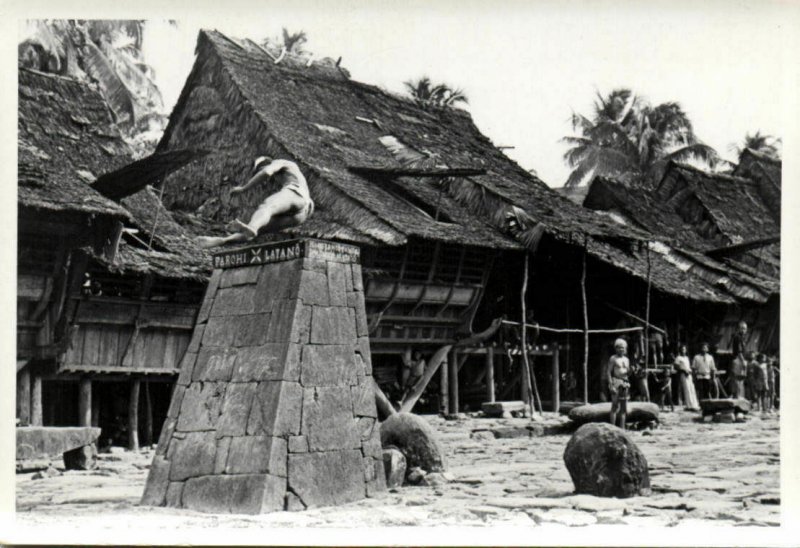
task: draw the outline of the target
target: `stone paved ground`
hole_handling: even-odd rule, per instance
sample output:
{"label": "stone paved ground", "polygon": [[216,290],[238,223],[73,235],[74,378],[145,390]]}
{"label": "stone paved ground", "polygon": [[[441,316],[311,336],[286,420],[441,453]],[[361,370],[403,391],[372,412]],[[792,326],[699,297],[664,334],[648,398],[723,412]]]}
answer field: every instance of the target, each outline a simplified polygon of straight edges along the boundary
{"label": "stone paved ground", "polygon": [[495,439],[470,438],[473,429],[529,425],[525,419],[445,421],[431,416],[430,420],[439,433],[449,459],[449,484],[397,489],[378,500],[365,500],[335,508],[321,508],[299,513],[282,512],[259,516],[211,516],[185,510],[137,507],[153,452],[104,454],[98,469],[91,472],[67,472],[57,477],[33,480],[30,474],[17,474],[17,525],[31,531],[40,525],[58,525],[86,528],[121,527],[159,529],[214,527],[358,527],[455,525],[468,526],[508,526],[622,524],[661,526],[710,525],[779,525],[779,421],[777,416],[754,416],[745,424],[698,424],[693,413],[663,413],[663,423],[657,430],[631,433],[649,461],[653,496],[619,500],[572,494],[572,483],[561,459],[569,434],[527,438]]}

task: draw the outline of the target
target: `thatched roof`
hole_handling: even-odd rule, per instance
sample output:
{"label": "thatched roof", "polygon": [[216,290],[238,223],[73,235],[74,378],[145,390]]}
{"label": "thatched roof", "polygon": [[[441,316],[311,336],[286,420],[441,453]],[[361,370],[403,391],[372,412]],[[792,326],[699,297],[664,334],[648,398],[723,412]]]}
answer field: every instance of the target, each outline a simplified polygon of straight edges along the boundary
{"label": "thatched roof", "polygon": [[204,280],[210,272],[210,257],[195,246],[192,240],[172,218],[150,186],[124,199],[121,204],[113,200],[160,177],[202,154],[195,151],[177,151],[166,154],[157,154],[134,162],[131,150],[115,126],[112,113],[99,92],[81,81],[20,68],[19,73],[19,100],[18,181],[20,206],[53,211],[69,211],[116,216],[140,231],[139,238],[148,243],[153,233],[153,248],[149,249],[128,236],[123,236],[115,262],[109,263],[99,256],[94,258],[111,271],[155,274],[163,277]]}
{"label": "thatched roof", "polygon": [[740,156],[739,162],[732,175],[748,178],[757,182],[759,191],[766,204],[776,221],[780,224],[781,213],[782,165],[781,161],[748,148],[744,150]]}
{"label": "thatched roof", "polygon": [[[133,225],[139,232],[136,236],[138,241],[131,237],[125,242],[121,242],[118,262],[110,267],[125,271],[129,270],[144,273],[149,273],[168,278],[194,279],[201,282],[207,279],[211,271],[211,256],[204,250],[197,247],[193,239],[182,226],[177,223],[163,205],[155,190],[149,186],[139,192],[122,200],[122,204],[134,217]],[[148,249],[141,244],[147,244]]]}
{"label": "thatched roof", "polygon": [[[313,220],[289,233],[399,246],[412,237],[492,248],[517,248],[521,246],[481,212],[480,201],[490,199],[521,208],[549,233],[561,235],[580,233],[606,237],[636,237],[642,235],[601,218],[573,204],[505,156],[476,127],[468,113],[455,109],[426,109],[411,100],[350,79],[332,63],[316,62],[310,66],[289,56],[278,65],[265,50],[251,42],[235,40],[214,31],[200,31],[196,62],[173,113],[158,150],[168,150],[188,145],[207,147],[212,132],[216,148],[203,163],[203,172],[219,177],[211,182],[198,178],[173,179],[167,189],[167,207],[193,212],[203,209],[203,215],[218,221],[250,215],[248,210],[228,202],[227,189],[247,174],[252,158],[244,155],[267,149],[297,162],[308,177],[311,193],[318,206]],[[374,178],[355,168],[374,168],[386,172],[410,166],[399,159],[402,155],[417,159],[414,167],[480,170],[482,174],[441,179],[403,176]],[[440,211],[439,223],[429,212]]]}
{"label": "thatched roof", "polygon": [[116,203],[106,198],[91,188],[88,183],[101,173],[119,168],[129,161],[131,151],[120,135],[114,124],[112,114],[99,92],[76,80],[20,68],[18,92],[18,202],[20,206],[51,211],[68,211],[89,214],[102,214],[125,218],[129,215]]}
{"label": "thatched roof", "polygon": [[699,202],[727,244],[734,244],[781,234],[780,230],[759,192],[757,183],[749,179],[722,174],[713,174],[683,164],[671,163],[655,192],[656,199],[667,201],[680,210],[682,202],[689,198],[694,198]]}
{"label": "thatched roof", "polygon": [[[653,285],[674,294],[719,302],[733,302],[737,299],[765,302],[771,295],[779,292],[779,255],[776,261],[776,269],[758,270],[747,265],[741,256],[735,255],[725,258],[708,256],[708,252],[718,248],[718,239],[709,237],[709,232],[702,219],[686,219],[679,211],[681,201],[666,193],[666,186],[659,187],[666,195],[657,198],[652,190],[632,187],[624,183],[597,176],[592,182],[584,203],[585,207],[604,213],[618,222],[636,226],[651,232],[655,239],[661,239],[662,243],[651,247],[658,253],[651,253]],[[610,261],[640,277],[646,276],[646,259],[643,255],[622,257],[609,253]],[[676,185],[671,188],[683,198],[692,192],[692,187]],[[731,184],[741,184],[727,177],[722,180]],[[758,249],[759,259],[765,255],[763,249]],[[771,255],[768,245],[766,255]],[[666,175],[675,178],[675,173]],[[661,264],[657,267],[654,258]]]}

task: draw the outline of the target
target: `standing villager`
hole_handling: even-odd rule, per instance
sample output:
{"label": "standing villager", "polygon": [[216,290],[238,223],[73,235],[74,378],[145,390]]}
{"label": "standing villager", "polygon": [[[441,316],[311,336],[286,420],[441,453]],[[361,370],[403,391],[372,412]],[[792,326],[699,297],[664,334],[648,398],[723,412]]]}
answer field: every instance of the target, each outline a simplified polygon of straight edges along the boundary
{"label": "standing villager", "polygon": [[427,364],[421,353],[408,347],[405,351],[402,357],[403,364],[403,368],[401,376],[401,383],[404,393],[402,400],[405,396],[417,382],[417,381],[423,377],[425,370]]}
{"label": "standing villager", "polygon": [[716,369],[713,357],[709,352],[709,347],[708,343],[703,343],[699,354],[694,357],[691,367],[697,380],[697,385],[698,399],[700,400],[713,398],[713,387],[716,381]]}
{"label": "standing villager", "polygon": [[752,403],[754,407],[758,406],[758,399],[756,393],[755,385],[756,381],[758,364],[755,353],[751,351],[746,353],[746,359],[747,363],[745,385],[746,398]]}
{"label": "standing villager", "polygon": [[777,357],[775,355],[769,359],[769,378],[770,400],[770,409],[775,410],[779,409],[779,400],[780,396],[779,385],[779,378],[780,372]]}
{"label": "standing villager", "polygon": [[248,224],[236,219],[225,228],[233,234],[223,237],[203,236],[198,238],[197,242],[200,247],[209,248],[237,242],[245,242],[255,238],[260,231],[272,232],[302,224],[314,213],[314,203],[311,199],[306,180],[297,165],[293,161],[262,157],[255,159],[252,177],[243,185],[232,188],[230,192],[232,197],[240,194],[257,184],[273,182],[280,186],[280,190],[268,196],[252,215]]}
{"label": "standing villager", "polygon": [[626,427],[627,403],[630,385],[628,379],[630,371],[630,364],[627,354],[627,342],[621,338],[614,341],[615,353],[609,360],[606,374],[608,379],[608,383],[612,398],[612,404],[610,414],[610,420],[611,424],[618,425],[617,419],[619,419],[619,426],[624,430]]}
{"label": "standing villager", "polygon": [[686,345],[680,345],[679,352],[674,361],[674,366],[678,372],[681,391],[682,392],[685,409],[692,411],[696,411],[700,409],[696,393],[694,384],[692,380],[692,371]]}
{"label": "standing villager", "polygon": [[737,398],[741,398],[746,397],[745,388],[745,383],[747,368],[747,363],[745,353],[748,325],[743,321],[739,322],[737,331],[732,338],[732,352],[733,358],[729,380],[729,387],[732,397]]}
{"label": "standing villager", "polygon": [[769,375],[767,359],[764,354],[759,354],[754,370],[753,379],[753,386],[756,398],[761,409],[762,415],[766,414],[770,412],[769,405],[769,400],[768,379]]}
{"label": "standing villager", "polygon": [[659,406],[662,411],[668,405],[671,412],[674,412],[674,407],[672,395],[672,375],[674,371],[671,364],[667,367],[662,367],[659,373],[658,379],[659,393]]}

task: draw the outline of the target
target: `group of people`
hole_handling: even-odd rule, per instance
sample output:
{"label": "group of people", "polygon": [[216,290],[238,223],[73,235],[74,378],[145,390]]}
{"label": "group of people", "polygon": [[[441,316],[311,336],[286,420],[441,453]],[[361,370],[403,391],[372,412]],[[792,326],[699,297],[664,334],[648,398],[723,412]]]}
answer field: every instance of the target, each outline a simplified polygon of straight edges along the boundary
{"label": "group of people", "polygon": [[[747,335],[747,324],[741,321],[732,342],[734,358],[728,377],[730,397],[747,399],[764,414],[771,413],[777,408],[779,395],[779,369],[777,357],[745,350]],[[708,343],[702,343],[699,352],[690,360],[686,344],[680,345],[672,364],[660,367],[657,376],[659,394],[658,401],[660,407],[674,409],[672,393],[673,376],[677,376],[679,385],[678,404],[682,402],[687,410],[700,410],[699,400],[719,397],[718,371]],[[628,343],[620,337],[614,344],[615,352],[609,360],[603,376],[612,401],[610,422],[624,428],[631,385],[634,384],[641,399],[650,400],[647,388],[647,369],[636,364],[632,365],[627,355]]]}

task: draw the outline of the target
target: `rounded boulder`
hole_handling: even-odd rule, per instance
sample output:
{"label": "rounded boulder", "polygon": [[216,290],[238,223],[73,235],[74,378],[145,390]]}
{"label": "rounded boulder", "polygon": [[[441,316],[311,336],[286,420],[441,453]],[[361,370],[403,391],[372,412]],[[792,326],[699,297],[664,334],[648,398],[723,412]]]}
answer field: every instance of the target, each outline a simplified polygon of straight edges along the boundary
{"label": "rounded boulder", "polygon": [[613,425],[600,423],[590,423],[582,426],[575,432],[566,447],[563,459],[574,484],[576,493],[607,497],[625,498],[640,495],[650,495],[650,483],[647,459],[626,432]]}
{"label": "rounded boulder", "polygon": [[445,468],[444,452],[436,437],[434,430],[423,418],[410,413],[397,413],[386,419],[380,426],[381,443],[384,448],[394,446],[402,452],[406,459],[408,470],[417,467],[426,472],[442,472]]}

